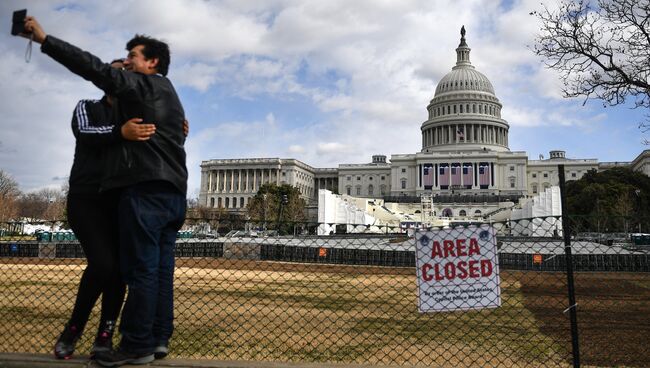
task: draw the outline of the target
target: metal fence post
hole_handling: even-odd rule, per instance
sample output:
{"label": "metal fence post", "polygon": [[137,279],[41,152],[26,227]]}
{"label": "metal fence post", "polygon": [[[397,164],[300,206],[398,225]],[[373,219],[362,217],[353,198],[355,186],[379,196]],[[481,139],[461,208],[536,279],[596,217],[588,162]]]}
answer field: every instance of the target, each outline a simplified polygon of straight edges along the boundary
{"label": "metal fence post", "polygon": [[567,308],[570,318],[572,343],[573,367],[580,367],[580,362],[579,345],[577,319],[575,294],[571,243],[571,226],[567,214],[565,176],[564,165],[558,165],[560,191],[562,215],[562,224],[564,236],[567,280],[569,307]]}

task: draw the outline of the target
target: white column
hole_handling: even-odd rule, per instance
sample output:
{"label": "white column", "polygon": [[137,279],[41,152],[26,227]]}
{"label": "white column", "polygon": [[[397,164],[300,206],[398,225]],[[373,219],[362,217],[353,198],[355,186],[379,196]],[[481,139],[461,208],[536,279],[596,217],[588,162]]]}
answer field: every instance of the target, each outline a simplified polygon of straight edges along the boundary
{"label": "white column", "polygon": [[[223,188],[223,192],[226,193],[227,191],[228,176],[227,172],[228,173],[227,169],[224,169],[222,170],[223,174],[223,182],[222,186]],[[225,201],[224,203],[224,208],[225,206]]]}
{"label": "white column", "polygon": [[220,192],[220,174],[221,170],[216,170],[216,191],[219,192]]}
{"label": "white column", "polygon": [[234,170],[230,169],[232,170],[229,170],[230,174],[230,188],[231,188],[230,192],[234,192],[235,191],[234,182]]}
{"label": "white column", "polygon": [[246,179],[245,190],[246,192],[250,192],[249,185],[249,169],[246,169]]}
{"label": "white column", "polygon": [[207,192],[211,192],[213,191],[212,184],[212,172],[210,171],[208,171],[208,185]]}
{"label": "white column", "polygon": [[221,171],[223,175],[222,180],[223,180],[222,187],[222,192],[226,193],[227,179],[227,170],[225,169],[221,170]]}
{"label": "white column", "polygon": [[237,191],[241,193],[242,191],[242,184],[242,170],[240,169],[237,170],[238,174],[238,187]]}
{"label": "white column", "polygon": [[258,171],[255,169],[253,169],[253,191],[256,192],[257,192],[258,189],[256,183],[257,185],[257,177],[256,173]]}

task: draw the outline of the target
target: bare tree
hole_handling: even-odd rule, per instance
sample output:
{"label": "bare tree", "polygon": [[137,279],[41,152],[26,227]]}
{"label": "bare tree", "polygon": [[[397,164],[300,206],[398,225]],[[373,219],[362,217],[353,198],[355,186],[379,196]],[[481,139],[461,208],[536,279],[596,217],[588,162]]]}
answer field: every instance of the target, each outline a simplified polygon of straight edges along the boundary
{"label": "bare tree", "polygon": [[18,212],[18,208],[17,201],[21,193],[20,192],[17,182],[7,173],[3,170],[0,169],[0,222],[5,222],[14,218]]}
{"label": "bare tree", "polygon": [[57,190],[49,189],[46,193],[48,204],[47,208],[43,215],[43,219],[50,221],[66,221],[66,214],[67,194],[64,188]]}
{"label": "bare tree", "polygon": [[21,217],[26,217],[35,220],[43,220],[52,221],[65,219],[66,194],[65,189],[58,190],[56,189],[45,188],[34,192],[23,194],[19,200],[19,213]]}
{"label": "bare tree", "polygon": [[[562,91],[565,97],[585,97],[585,103],[589,98],[600,99],[604,106],[614,106],[625,103],[628,98],[632,99],[635,107],[650,108],[650,0],[560,0],[558,9],[551,9],[544,4],[541,11],[532,12],[542,23],[541,29],[535,40],[533,51],[544,59],[545,65],[560,72],[564,85]],[[639,128],[644,132],[650,131],[650,116],[646,114],[646,120],[639,123]]]}

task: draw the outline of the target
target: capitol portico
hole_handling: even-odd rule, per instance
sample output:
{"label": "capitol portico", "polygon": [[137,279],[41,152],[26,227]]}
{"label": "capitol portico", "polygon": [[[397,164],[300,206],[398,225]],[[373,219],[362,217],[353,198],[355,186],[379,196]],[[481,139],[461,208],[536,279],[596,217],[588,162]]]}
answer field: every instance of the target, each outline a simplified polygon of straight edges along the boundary
{"label": "capitol portico", "polygon": [[[557,164],[565,164],[566,180],[577,180],[591,169],[602,170],[614,166],[626,166],[650,175],[650,151],[646,150],[631,162],[615,163],[599,163],[597,159],[568,159],[562,150],[551,151],[548,159],[529,160],[525,151],[509,151],[509,123],[501,117],[502,106],[489,79],[471,64],[470,51],[463,26],[459,45],[456,49],[457,60],[451,71],[441,79],[427,108],[427,118],[421,125],[421,150],[412,154],[392,154],[389,161],[385,155],[374,155],[370,164],[341,164],[336,168],[315,168],[296,159],[264,158],[207,160],[201,163],[202,173],[199,202],[208,207],[220,207],[238,211],[243,209],[264,183],[287,184],[297,187],[304,199],[315,206],[318,196],[318,189],[325,189],[351,197],[380,198],[389,201],[401,198],[431,198],[440,205],[432,210],[439,216],[471,216],[493,210],[498,206],[485,198],[516,198],[533,196],[559,183]],[[457,203],[485,202],[481,205],[464,206]]]}
{"label": "capitol portico", "polygon": [[292,159],[266,158],[244,158],[240,159],[220,159],[203,161],[201,165],[202,171],[200,195],[199,200],[202,205],[212,208],[243,209],[263,184],[291,185],[299,189],[302,197],[307,200],[316,196],[319,189],[336,190],[338,186],[337,182],[336,169],[316,169],[298,160]]}

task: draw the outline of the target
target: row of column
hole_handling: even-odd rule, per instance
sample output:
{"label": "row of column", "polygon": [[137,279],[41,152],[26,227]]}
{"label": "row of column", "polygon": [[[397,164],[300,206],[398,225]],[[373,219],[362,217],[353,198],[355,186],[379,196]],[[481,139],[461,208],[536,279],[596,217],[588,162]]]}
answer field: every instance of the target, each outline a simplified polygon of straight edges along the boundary
{"label": "row of column", "polygon": [[334,178],[318,178],[314,181],[316,181],[316,190],[325,189],[330,190],[334,190],[338,189],[338,179]]}
{"label": "row of column", "polygon": [[241,197],[215,197],[210,197],[207,206],[214,208],[245,208],[248,203],[249,198]]}
{"label": "row of column", "polygon": [[481,114],[500,117],[500,107],[490,103],[485,103],[483,104],[447,104],[433,108],[430,108],[429,113],[430,118],[434,118],[440,116],[463,114]]}
{"label": "row of column", "polygon": [[212,170],[208,171],[207,184],[207,192],[219,192],[238,193],[255,192],[259,189],[261,185],[268,183],[274,183],[279,186],[280,178],[280,169],[271,168],[273,169],[234,169]]}
{"label": "row of column", "polygon": [[[455,166],[456,170],[460,170],[460,172],[453,175],[458,175],[460,179],[459,186],[471,185],[471,189],[478,189],[482,185],[487,185],[489,189],[495,187],[496,174],[494,162],[470,163],[465,162],[463,163],[457,163],[461,166]],[[451,186],[453,181],[451,171],[452,167],[452,163],[446,163],[446,171],[444,184],[439,172],[440,168],[440,164],[436,163],[428,167],[433,171],[428,175],[424,175],[424,165],[418,165],[419,175],[419,188],[426,189],[425,186],[430,186],[439,190],[442,186]],[[467,183],[465,176],[470,174],[463,174],[463,165],[470,164],[469,169],[471,169],[471,177]],[[483,174],[479,173],[481,168],[483,168]]]}
{"label": "row of column", "polygon": [[422,134],[422,143],[423,147],[446,144],[469,143],[496,144],[508,147],[508,132],[505,128],[484,124],[455,124],[453,125],[446,125],[433,127],[425,130]]}

